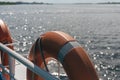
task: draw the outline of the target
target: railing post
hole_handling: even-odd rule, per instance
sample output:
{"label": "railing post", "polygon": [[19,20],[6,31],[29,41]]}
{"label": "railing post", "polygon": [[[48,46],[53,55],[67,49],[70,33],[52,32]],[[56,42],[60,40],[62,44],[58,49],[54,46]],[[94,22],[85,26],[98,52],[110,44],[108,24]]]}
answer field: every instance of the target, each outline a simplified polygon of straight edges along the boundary
{"label": "railing post", "polygon": [[12,58],[9,54],[9,68],[10,74],[13,76],[10,76],[10,80],[14,80],[14,78],[13,78],[15,74],[15,65],[14,58]]}

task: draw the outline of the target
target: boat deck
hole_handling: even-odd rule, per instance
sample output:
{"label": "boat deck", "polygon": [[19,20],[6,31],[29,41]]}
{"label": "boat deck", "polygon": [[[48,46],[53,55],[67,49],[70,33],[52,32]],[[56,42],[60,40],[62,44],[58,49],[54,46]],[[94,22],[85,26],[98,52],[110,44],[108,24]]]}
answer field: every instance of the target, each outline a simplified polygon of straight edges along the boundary
{"label": "boat deck", "polygon": [[26,67],[20,63],[19,64],[17,60],[16,62],[15,71],[15,78],[18,80],[26,80]]}

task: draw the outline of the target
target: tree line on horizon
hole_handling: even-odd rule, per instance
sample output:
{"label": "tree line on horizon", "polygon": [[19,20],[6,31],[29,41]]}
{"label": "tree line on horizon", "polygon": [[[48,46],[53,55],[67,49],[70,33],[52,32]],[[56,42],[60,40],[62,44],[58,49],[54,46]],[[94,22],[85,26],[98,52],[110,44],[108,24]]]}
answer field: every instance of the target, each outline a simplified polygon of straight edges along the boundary
{"label": "tree line on horizon", "polygon": [[8,5],[6,4],[11,5],[24,4],[49,4],[49,3],[37,2],[8,2],[0,1],[0,5]]}

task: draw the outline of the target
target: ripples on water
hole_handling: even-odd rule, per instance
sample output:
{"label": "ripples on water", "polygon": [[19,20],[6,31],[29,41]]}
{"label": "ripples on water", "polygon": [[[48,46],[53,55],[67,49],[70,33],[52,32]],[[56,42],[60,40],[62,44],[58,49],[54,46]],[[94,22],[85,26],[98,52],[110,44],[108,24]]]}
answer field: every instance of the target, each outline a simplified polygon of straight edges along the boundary
{"label": "ripples on water", "polygon": [[[81,46],[85,48],[85,50],[89,53],[90,57],[94,63],[97,71],[101,80],[119,80],[120,78],[120,29],[119,24],[120,26],[120,5],[15,5],[11,6],[7,5],[9,6],[0,6],[0,18],[4,20],[8,25],[12,33],[13,38],[19,41],[14,41],[18,43],[19,44],[15,45],[15,50],[21,54],[28,54],[28,52],[30,48],[35,41],[39,36],[40,35],[48,31],[58,30],[63,31],[71,35],[76,39],[77,39]],[[55,67],[55,65],[53,61],[50,65]],[[63,80],[65,80],[65,78],[66,77],[61,77],[64,78]]]}

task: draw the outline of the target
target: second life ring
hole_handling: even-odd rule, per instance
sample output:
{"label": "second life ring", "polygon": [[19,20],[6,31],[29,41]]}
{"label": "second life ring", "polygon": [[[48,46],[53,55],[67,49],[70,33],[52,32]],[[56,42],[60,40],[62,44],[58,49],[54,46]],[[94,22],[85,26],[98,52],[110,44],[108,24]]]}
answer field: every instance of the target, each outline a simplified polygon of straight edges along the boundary
{"label": "second life ring", "polygon": [[[39,49],[40,49],[39,46],[40,48],[39,44],[41,45],[41,48],[44,54],[45,59],[46,61],[50,59],[48,58],[54,58],[61,62],[70,80],[99,80],[97,73],[90,59],[87,54],[83,49],[84,48],[81,48],[78,42],[73,38],[67,34],[63,32],[57,31],[50,31],[52,32],[48,32],[40,36],[42,37],[37,39],[41,39],[40,44],[39,42],[38,44],[38,40],[34,43],[30,51],[30,53],[28,57],[31,62],[32,62],[41,68],[42,68],[43,61],[42,56]],[[29,70],[27,70],[27,80],[44,80],[43,78],[37,75]]]}
{"label": "second life ring", "polygon": [[[8,28],[7,25],[2,20],[0,20],[0,42],[4,44],[9,44],[12,43],[12,39]],[[9,68],[9,56],[4,51],[0,50],[0,55],[2,56],[0,57],[0,64],[1,64],[6,67],[7,69],[11,69]],[[10,76],[7,73],[2,72],[4,75],[3,76],[5,77],[5,80],[10,80]],[[9,48],[13,49],[13,45],[8,45]],[[15,68],[13,68],[14,70]],[[13,63],[15,63],[13,62]],[[13,60],[14,61],[14,60]],[[13,66],[14,67],[14,66]]]}

